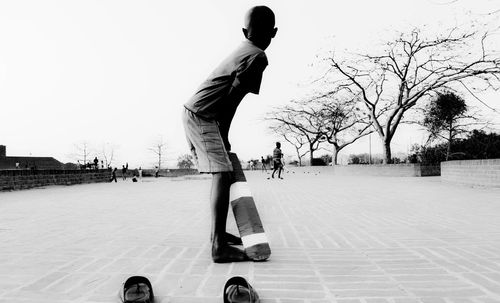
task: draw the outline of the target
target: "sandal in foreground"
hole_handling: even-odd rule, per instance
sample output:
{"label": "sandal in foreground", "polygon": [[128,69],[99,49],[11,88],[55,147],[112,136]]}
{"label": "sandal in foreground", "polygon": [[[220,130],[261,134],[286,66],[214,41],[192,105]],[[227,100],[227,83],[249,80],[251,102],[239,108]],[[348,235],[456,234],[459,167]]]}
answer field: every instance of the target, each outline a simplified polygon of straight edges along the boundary
{"label": "sandal in foreground", "polygon": [[149,280],[142,276],[132,276],[127,279],[124,283],[122,288],[119,293],[120,298],[123,303],[154,303],[154,296],[152,286]]}
{"label": "sandal in foreground", "polygon": [[226,283],[224,287],[223,297],[224,299],[224,303],[260,303],[259,297],[257,293],[244,278],[239,276],[236,276],[229,279]]}

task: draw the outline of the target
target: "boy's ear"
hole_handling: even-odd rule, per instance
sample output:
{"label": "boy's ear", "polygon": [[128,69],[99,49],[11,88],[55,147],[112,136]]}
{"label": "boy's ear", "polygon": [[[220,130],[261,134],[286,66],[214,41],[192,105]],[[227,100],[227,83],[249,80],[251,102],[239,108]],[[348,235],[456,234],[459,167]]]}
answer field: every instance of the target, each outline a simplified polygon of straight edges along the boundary
{"label": "boy's ear", "polygon": [[248,30],[246,28],[242,28],[242,31],[246,39],[247,38],[248,40]]}
{"label": "boy's ear", "polygon": [[272,38],[274,38],[275,37],[278,30],[277,26],[275,29],[274,27],[272,34]]}

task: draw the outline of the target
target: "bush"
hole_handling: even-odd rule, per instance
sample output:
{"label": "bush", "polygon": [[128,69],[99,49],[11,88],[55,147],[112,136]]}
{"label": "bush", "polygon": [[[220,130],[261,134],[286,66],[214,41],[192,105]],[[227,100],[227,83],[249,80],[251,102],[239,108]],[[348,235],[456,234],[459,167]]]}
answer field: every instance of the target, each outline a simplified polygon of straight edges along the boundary
{"label": "bush", "polygon": [[323,158],[313,158],[312,161],[311,166],[326,166],[327,164],[325,163]]}
{"label": "bush", "polygon": [[320,158],[324,160],[322,161],[326,164],[324,165],[327,165],[332,162],[332,157],[331,153],[330,155],[328,154],[324,154],[326,155],[322,155]]}
{"label": "bush", "polygon": [[[350,154],[349,157],[348,164],[370,164],[370,157],[368,153],[363,153],[361,154]],[[371,164],[379,164],[383,163],[383,159],[381,157],[372,155],[371,162]]]}
{"label": "bush", "polygon": [[[457,140],[451,144],[451,152],[449,160],[489,159],[500,158],[500,135],[495,133],[490,133],[488,134],[480,130],[475,130],[466,138]],[[412,153],[409,157],[411,163],[421,163],[424,165],[436,165],[446,160],[447,143],[442,143],[434,146],[425,146],[413,145],[411,151]]]}

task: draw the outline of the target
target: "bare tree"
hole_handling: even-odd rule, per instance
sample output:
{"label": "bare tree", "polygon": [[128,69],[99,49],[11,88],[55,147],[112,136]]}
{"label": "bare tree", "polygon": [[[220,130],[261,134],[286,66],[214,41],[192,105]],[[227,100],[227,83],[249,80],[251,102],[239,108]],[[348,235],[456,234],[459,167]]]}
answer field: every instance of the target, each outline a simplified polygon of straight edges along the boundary
{"label": "bare tree", "polygon": [[162,136],[160,136],[153,146],[148,149],[158,156],[158,169],[161,169],[161,165],[163,161],[164,151],[166,144],[164,141]]}
{"label": "bare tree", "polygon": [[104,164],[106,168],[111,166],[114,158],[115,149],[115,145],[107,143],[102,145],[101,156],[104,160]]}
{"label": "bare tree", "polygon": [[358,108],[357,103],[354,96],[342,94],[335,92],[317,96],[306,101],[292,101],[290,105],[278,109],[269,115],[268,119],[275,122],[271,127],[283,136],[285,134],[292,138],[286,140],[296,147],[299,156],[299,150],[303,144],[308,144],[312,164],[312,153],[319,148],[319,143],[326,142],[333,146],[332,162],[337,165],[338,153],[344,148],[372,132],[371,127],[372,123],[367,115]]}
{"label": "bare tree", "polygon": [[289,105],[282,106],[267,114],[266,120],[270,121],[275,125],[271,125],[271,129],[276,128],[281,128],[282,131],[287,129],[296,136],[300,136],[307,146],[310,158],[310,162],[312,166],[314,155],[314,151],[318,150],[320,143],[326,140],[324,133],[325,126],[316,108],[309,106],[308,102],[304,101],[292,101]]}
{"label": "bare tree", "polygon": [[333,164],[337,164],[338,153],[344,148],[361,138],[373,132],[372,123],[367,115],[358,108],[356,100],[353,96],[342,96],[339,94],[321,96],[317,101],[320,109],[319,114],[324,122],[325,126],[324,134],[327,142],[333,146],[333,151],[332,160]]}
{"label": "bare tree", "polygon": [[419,102],[434,96],[437,90],[451,89],[455,86],[464,86],[471,94],[491,88],[498,89],[500,70],[500,59],[498,53],[488,50],[487,43],[491,35],[487,32],[482,34],[475,32],[460,33],[456,27],[444,33],[433,38],[424,38],[419,29],[414,29],[408,33],[401,33],[398,38],[387,43],[382,54],[361,54],[355,55],[349,60],[340,61],[331,54],[326,59],[330,66],[327,78],[329,82],[335,84],[335,90],[346,90],[360,97],[361,102],[383,143],[384,157],[384,163],[391,163],[391,142],[398,127],[402,122],[405,114]]}
{"label": "bare tree", "polygon": [[269,128],[280,135],[289,143],[295,148],[299,163],[299,166],[302,166],[302,158],[310,151],[308,150],[303,151],[303,146],[305,146],[307,142],[303,134],[294,128],[287,124],[283,123],[276,123]]}
{"label": "bare tree", "polygon": [[91,152],[92,154],[92,149],[87,141],[82,141],[82,142],[74,144],[74,145],[76,152],[74,155],[77,161],[83,161],[83,165],[87,164],[87,161],[90,156]]}

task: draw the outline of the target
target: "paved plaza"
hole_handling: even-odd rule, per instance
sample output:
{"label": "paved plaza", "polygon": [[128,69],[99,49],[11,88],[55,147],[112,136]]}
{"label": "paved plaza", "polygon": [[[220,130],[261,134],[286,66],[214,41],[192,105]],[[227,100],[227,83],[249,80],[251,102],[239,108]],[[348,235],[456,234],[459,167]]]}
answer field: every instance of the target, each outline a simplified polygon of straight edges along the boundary
{"label": "paved plaza", "polygon": [[[203,177],[145,179],[142,183],[125,182],[64,186],[0,193],[0,302],[118,302],[117,292],[127,276],[140,274],[150,278],[159,302],[222,302],[222,286],[231,275],[245,276],[256,289],[264,303],[332,302],[345,303],[399,303],[408,302],[437,303],[481,303],[500,302],[500,190],[442,184],[439,178],[343,177],[325,174],[287,173],[284,180],[266,180],[267,174],[256,171],[246,173],[271,244],[272,254],[270,261],[258,263],[213,264],[210,259],[208,194],[210,189],[210,179]],[[232,213],[229,218],[230,230],[236,234]]]}

